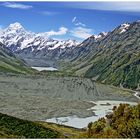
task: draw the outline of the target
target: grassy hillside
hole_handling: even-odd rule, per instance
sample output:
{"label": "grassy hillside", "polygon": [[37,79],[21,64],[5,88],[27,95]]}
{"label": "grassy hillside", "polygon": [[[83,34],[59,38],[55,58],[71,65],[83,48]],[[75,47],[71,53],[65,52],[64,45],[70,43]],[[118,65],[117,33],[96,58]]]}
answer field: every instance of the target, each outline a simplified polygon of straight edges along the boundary
{"label": "grassy hillside", "polygon": [[0,138],[81,138],[79,137],[83,136],[83,131],[85,134],[85,130],[83,129],[77,129],[75,128],[62,125],[54,124],[55,123],[39,122],[35,122],[24,120],[17,118],[4,114],[0,113]]}
{"label": "grassy hillside", "polygon": [[58,133],[58,132],[46,127],[44,127],[38,123],[25,120],[20,119],[3,114],[0,113],[0,138],[58,138],[60,137],[60,133]]}
{"label": "grassy hillside", "polygon": [[11,52],[8,48],[6,48],[1,42],[0,45],[0,72],[9,73],[15,73],[20,74],[20,73],[24,74],[29,73],[33,73],[34,71],[34,70],[27,66],[24,62],[25,61],[23,61],[18,58],[12,53]]}
{"label": "grassy hillside", "polygon": [[86,129],[79,129],[67,126],[57,124],[53,123],[42,122],[38,122],[45,127],[49,128],[58,132],[61,134],[61,138],[83,138],[83,135],[86,131]]}
{"label": "grassy hillside", "polygon": [[136,89],[140,83],[140,33],[139,35],[140,29],[140,22],[135,22],[130,24],[130,26],[128,30],[122,33],[120,33],[122,27],[120,26],[115,29],[111,32],[109,32],[107,36],[98,41],[93,41],[95,40],[91,37],[83,42],[81,47],[79,47],[80,50],[78,51],[79,55],[73,62],[72,71],[77,75],[84,76],[86,77],[95,79],[100,82],[108,84],[112,84],[116,86],[120,86],[121,85],[128,88]]}
{"label": "grassy hillside", "polygon": [[96,77],[98,74],[98,76],[97,80],[108,84],[112,84],[116,86],[120,85],[121,84],[125,87],[133,88],[133,89],[137,88],[140,78],[140,53],[135,54],[132,52],[127,52],[129,53],[122,55],[119,59],[118,56],[119,55],[116,51],[116,54],[114,54],[107,52],[111,55],[109,56],[103,55],[99,57],[95,58],[96,60],[93,64],[91,68],[89,68],[85,74],[86,77]]}

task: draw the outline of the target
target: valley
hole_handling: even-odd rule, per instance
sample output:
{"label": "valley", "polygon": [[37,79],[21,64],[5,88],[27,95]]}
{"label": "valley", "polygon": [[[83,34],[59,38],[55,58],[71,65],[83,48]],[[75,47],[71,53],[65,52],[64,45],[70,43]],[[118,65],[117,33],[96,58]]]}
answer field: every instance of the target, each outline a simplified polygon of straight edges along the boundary
{"label": "valley", "polygon": [[[121,122],[128,120],[133,123],[132,118],[136,124],[128,125],[136,130],[136,135],[130,135],[130,137],[136,136],[139,134],[140,122],[139,117],[140,112],[139,108],[140,90],[140,33],[140,20],[130,23],[124,23],[118,26],[114,29],[108,32],[102,32],[97,35],[92,35],[81,42],[72,39],[62,40],[53,39],[46,36],[46,32],[42,33],[35,33],[27,30],[18,22],[11,24],[6,28],[0,30],[0,125],[0,137],[23,138],[84,138],[104,137],[104,132],[107,137],[113,136],[125,137],[125,134],[118,133],[118,128],[115,126],[119,126],[117,119]],[[22,130],[22,123],[25,122],[25,130]],[[125,122],[119,129],[127,126]],[[31,127],[33,132],[27,132]],[[36,129],[40,131],[35,135]],[[17,126],[11,121],[13,119]],[[108,115],[112,119],[108,120]],[[128,129],[128,138],[130,133]],[[113,131],[112,135],[109,133]]]}
{"label": "valley", "polygon": [[36,66],[41,67],[54,67],[60,70],[69,72],[76,76],[91,78],[101,83],[109,84],[113,84],[114,86],[118,86],[122,85],[123,87],[128,88],[134,89],[138,88],[140,76],[140,52],[139,45],[140,41],[139,37],[140,27],[140,21],[138,20],[131,23],[123,23],[112,30],[107,32],[102,32],[97,35],[93,35],[81,42],[74,40],[69,39],[67,40],[56,40],[46,37],[44,33],[34,33],[27,30],[18,22],[11,24],[6,28],[2,30],[0,34],[0,38],[1,42],[19,58],[24,60],[29,66],[36,67]]}

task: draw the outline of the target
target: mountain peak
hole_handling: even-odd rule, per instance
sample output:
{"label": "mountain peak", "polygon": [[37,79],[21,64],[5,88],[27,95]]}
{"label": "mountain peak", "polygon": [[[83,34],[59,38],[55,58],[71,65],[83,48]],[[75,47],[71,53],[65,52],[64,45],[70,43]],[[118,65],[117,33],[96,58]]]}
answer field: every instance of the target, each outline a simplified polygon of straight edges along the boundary
{"label": "mountain peak", "polygon": [[88,38],[92,38],[96,41],[103,38],[104,37],[109,33],[107,32],[102,32],[97,35],[93,35],[90,37]]}
{"label": "mountain peak", "polygon": [[126,23],[121,24],[121,27],[126,27],[130,26],[130,24],[126,22]]}
{"label": "mountain peak", "polygon": [[120,32],[120,34],[126,32],[127,29],[128,31],[130,24],[128,23],[125,23],[121,24],[119,28]]}
{"label": "mountain peak", "polygon": [[101,32],[101,34],[100,32],[98,36],[103,37],[104,37],[109,33],[107,32]]}
{"label": "mountain peak", "polygon": [[8,28],[11,28],[15,30],[23,28],[23,27],[20,23],[16,22],[11,24],[10,24]]}

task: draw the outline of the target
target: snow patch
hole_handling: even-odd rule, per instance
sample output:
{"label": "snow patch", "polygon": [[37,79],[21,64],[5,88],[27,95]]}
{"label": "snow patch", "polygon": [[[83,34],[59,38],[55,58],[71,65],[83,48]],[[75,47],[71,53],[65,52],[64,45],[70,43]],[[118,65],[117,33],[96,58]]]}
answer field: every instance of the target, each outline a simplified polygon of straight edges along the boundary
{"label": "snow patch", "polygon": [[126,32],[130,25],[131,24],[125,23],[120,25],[122,26],[118,29],[120,29],[120,34]]}
{"label": "snow patch", "polygon": [[34,42],[33,45],[36,46],[40,44],[40,41],[36,41],[38,42]]}
{"label": "snow patch", "polygon": [[35,40],[33,39],[35,38],[31,38],[29,39],[25,39],[22,43],[20,49],[21,47],[21,50],[28,47],[27,45]]}

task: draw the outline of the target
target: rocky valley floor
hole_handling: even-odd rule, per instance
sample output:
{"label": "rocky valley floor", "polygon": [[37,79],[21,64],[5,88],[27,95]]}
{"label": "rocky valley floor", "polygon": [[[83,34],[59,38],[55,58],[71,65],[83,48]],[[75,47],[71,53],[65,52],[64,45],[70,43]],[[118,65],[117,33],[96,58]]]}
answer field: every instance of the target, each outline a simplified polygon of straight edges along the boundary
{"label": "rocky valley floor", "polygon": [[96,83],[88,79],[79,78],[75,77],[56,77],[58,78],[52,77],[35,76],[15,75],[0,75],[0,112],[3,113],[24,119],[40,121],[55,117],[62,117],[71,116],[75,115],[79,117],[87,117],[95,115],[93,111],[88,109],[96,105],[91,101],[107,100],[126,101],[132,101],[136,103],[137,99],[132,92],[125,90],[120,89],[115,87]]}

